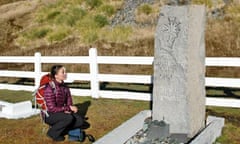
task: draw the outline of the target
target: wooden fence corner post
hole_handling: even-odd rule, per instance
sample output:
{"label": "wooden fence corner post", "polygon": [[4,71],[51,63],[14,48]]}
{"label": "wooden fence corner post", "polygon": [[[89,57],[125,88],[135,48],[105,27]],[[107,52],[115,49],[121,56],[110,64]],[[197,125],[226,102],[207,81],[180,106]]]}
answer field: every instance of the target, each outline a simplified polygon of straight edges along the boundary
{"label": "wooden fence corner post", "polygon": [[99,98],[99,87],[98,72],[97,54],[97,50],[96,48],[92,48],[89,50],[90,66],[90,78],[91,88],[91,92],[92,98]]}

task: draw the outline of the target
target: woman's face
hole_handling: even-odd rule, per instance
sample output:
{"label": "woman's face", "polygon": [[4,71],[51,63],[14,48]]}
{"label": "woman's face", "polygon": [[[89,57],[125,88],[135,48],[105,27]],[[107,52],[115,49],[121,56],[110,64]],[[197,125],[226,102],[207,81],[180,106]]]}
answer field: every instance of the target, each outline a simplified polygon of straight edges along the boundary
{"label": "woman's face", "polygon": [[66,79],[67,77],[66,71],[64,67],[63,67],[59,69],[55,76],[55,79],[58,81],[62,81]]}

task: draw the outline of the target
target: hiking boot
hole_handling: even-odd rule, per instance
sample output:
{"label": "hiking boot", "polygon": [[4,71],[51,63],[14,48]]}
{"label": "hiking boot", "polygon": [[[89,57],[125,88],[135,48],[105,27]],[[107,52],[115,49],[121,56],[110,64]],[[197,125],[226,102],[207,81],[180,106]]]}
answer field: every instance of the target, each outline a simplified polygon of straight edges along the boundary
{"label": "hiking boot", "polygon": [[91,135],[90,134],[86,134],[86,136],[90,142],[95,142],[95,138]]}

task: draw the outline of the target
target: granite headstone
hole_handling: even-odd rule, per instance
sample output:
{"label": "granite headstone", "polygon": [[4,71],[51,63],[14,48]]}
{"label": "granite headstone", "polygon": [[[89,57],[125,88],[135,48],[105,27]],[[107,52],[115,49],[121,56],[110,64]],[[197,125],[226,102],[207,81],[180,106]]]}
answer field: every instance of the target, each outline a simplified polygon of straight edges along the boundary
{"label": "granite headstone", "polygon": [[189,5],[187,6],[166,6],[161,9],[160,16],[156,31],[155,39],[154,70],[153,103],[153,109],[152,114],[153,120],[157,120],[160,121],[164,119],[170,126],[170,133],[175,134],[185,134],[189,137],[192,137],[205,127],[205,40],[205,6]]}

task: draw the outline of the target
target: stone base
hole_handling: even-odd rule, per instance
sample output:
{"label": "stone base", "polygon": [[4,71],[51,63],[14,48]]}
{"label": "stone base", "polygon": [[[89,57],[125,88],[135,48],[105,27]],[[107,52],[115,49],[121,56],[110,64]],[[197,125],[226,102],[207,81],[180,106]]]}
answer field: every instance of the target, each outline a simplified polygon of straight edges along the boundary
{"label": "stone base", "polygon": [[208,116],[207,119],[207,126],[189,143],[192,144],[211,144],[215,142],[216,138],[219,138],[217,137],[221,136],[223,125],[224,127],[224,118],[212,116]]}
{"label": "stone base", "polygon": [[[151,113],[152,113],[150,110],[146,110],[139,113],[124,123],[95,142],[94,144],[123,144],[143,128],[144,120],[149,117],[151,117]],[[208,116],[207,121],[207,126],[196,136],[191,140],[190,140],[189,144],[198,144],[202,143],[207,144],[211,144],[215,142],[216,138],[220,136],[224,125],[224,118],[221,118],[212,116]]]}

